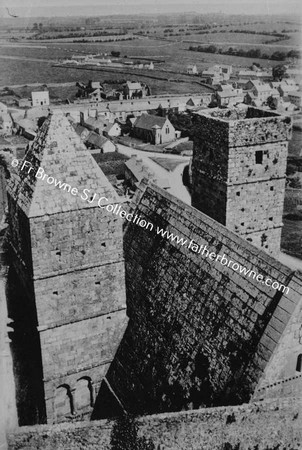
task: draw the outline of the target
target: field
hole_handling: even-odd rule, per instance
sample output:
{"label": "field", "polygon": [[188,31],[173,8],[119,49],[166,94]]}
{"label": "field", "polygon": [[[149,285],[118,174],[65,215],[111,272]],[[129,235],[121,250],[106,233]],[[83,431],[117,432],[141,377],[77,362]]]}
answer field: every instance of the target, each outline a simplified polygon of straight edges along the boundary
{"label": "field", "polygon": [[296,221],[283,218],[283,224],[281,242],[281,247],[282,251],[298,258],[302,258],[302,220]]}
{"label": "field", "polygon": [[[235,56],[194,52],[187,51],[189,44],[164,41],[146,38],[138,39],[140,40],[111,43],[78,44],[56,42],[52,43],[35,42],[32,49],[28,42],[26,48],[19,44],[15,46],[9,46],[4,42],[0,43],[0,56],[1,62],[0,85],[40,82],[57,82],[87,80],[96,77],[89,70],[63,69],[51,67],[52,63],[65,58],[69,58],[75,53],[81,54],[98,53],[109,53],[113,50],[121,51],[121,56],[127,55],[129,60],[132,56],[162,58],[165,62],[161,64],[155,63],[155,71],[167,71],[184,72],[187,65],[195,63],[200,72],[213,64],[221,63],[232,64],[237,68],[250,66],[253,61],[258,62],[266,68],[279,64],[279,61],[245,58]],[[179,87],[181,92],[189,91],[198,92],[192,76],[193,83],[188,82],[188,86],[181,86],[177,84],[163,83],[152,82],[156,91],[160,89],[177,93]],[[41,60],[41,64],[37,64],[36,60]],[[35,47],[38,43],[43,48]]]}

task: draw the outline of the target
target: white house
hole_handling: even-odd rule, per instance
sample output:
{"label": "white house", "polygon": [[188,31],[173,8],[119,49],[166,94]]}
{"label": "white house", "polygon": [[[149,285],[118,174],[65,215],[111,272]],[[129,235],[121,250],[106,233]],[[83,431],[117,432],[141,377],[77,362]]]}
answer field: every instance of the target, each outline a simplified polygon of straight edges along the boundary
{"label": "white house", "polygon": [[8,109],[7,105],[3,104],[5,103],[0,102],[0,114],[7,113]]}
{"label": "white house", "polygon": [[297,108],[301,108],[302,102],[302,92],[290,92],[292,93],[288,93],[288,97],[291,103],[295,105]]}
{"label": "white house", "polygon": [[49,97],[49,91],[45,90],[46,91],[32,91],[31,95],[32,97],[32,105],[33,107],[38,106],[46,106],[50,104]]}
{"label": "white house", "polygon": [[194,75],[198,74],[198,72],[196,64],[192,65],[188,65],[187,68],[187,74]]}
{"label": "white house", "polygon": [[11,117],[10,114],[6,113],[2,113],[0,116],[0,134],[3,135],[10,135],[12,134],[13,122]]}

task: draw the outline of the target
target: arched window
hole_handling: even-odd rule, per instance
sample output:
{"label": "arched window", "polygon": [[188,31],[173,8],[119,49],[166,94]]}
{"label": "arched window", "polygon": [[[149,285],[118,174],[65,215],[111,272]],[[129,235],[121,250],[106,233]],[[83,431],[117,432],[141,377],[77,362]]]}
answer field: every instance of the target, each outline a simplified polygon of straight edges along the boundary
{"label": "arched window", "polygon": [[166,126],[166,134],[169,134],[169,128],[170,127]]}
{"label": "arched window", "polygon": [[91,380],[89,377],[81,377],[77,382],[75,392],[75,407],[77,411],[78,411],[85,408],[93,406],[93,392]]}
{"label": "arched window", "polygon": [[299,354],[297,359],[296,370],[298,372],[302,372],[302,354]]}
{"label": "arched window", "polygon": [[74,412],[73,398],[72,395],[69,385],[64,384],[57,387],[55,394],[54,404],[56,419],[58,421],[59,421],[61,417],[62,419],[68,415],[73,414]]}

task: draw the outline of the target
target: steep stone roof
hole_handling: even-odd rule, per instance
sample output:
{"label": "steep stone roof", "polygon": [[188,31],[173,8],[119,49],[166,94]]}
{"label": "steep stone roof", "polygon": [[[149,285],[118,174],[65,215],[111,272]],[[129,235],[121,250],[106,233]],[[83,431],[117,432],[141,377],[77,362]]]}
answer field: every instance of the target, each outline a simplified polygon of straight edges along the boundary
{"label": "steep stone roof", "polygon": [[[126,407],[135,404],[138,411],[152,412],[155,404],[157,411],[187,408],[190,402],[199,405],[238,403],[248,400],[268,363],[292,314],[301,298],[302,290],[302,273],[293,271],[201,212],[187,205],[155,185],[141,185],[132,201],[130,210],[142,220],[154,224],[151,230],[127,221],[124,241],[126,268],[128,314],[130,318],[129,326],[107,378],[112,388]],[[276,290],[256,280],[207,257],[156,232],[157,227],[187,240],[187,244],[192,240],[199,245],[206,245],[209,252],[224,255],[227,259],[279,283],[289,287],[289,293]]]}
{"label": "steep stone roof", "polygon": [[[115,191],[84,145],[67,119],[60,110],[50,115],[42,126],[25,157],[25,159],[35,168],[28,173],[29,164],[22,170],[13,172],[8,187],[8,192],[28,217],[34,217],[86,208],[97,207],[97,203],[100,196],[105,196],[113,203],[117,203],[119,199]],[[47,175],[60,182],[69,184],[73,188],[78,189],[78,194],[74,195],[53,183],[49,184],[46,179],[36,178],[38,168],[42,168]],[[81,198],[84,189],[90,190],[89,195],[99,194],[91,204]],[[21,165],[20,161],[19,170]]]}

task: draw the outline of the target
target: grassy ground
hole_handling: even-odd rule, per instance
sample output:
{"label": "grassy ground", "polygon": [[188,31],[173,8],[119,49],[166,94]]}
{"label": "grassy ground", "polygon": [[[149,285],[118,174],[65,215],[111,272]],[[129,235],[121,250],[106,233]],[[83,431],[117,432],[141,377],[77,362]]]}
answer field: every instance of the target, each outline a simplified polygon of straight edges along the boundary
{"label": "grassy ground", "polygon": [[284,223],[282,231],[281,244],[281,248],[284,252],[300,258],[302,258],[302,220],[298,221],[289,220],[287,219],[283,219],[283,223]]}
{"label": "grassy ground", "polygon": [[302,131],[297,130],[293,130],[293,133],[291,141],[289,142],[288,153],[291,156],[300,156],[302,149]]}

